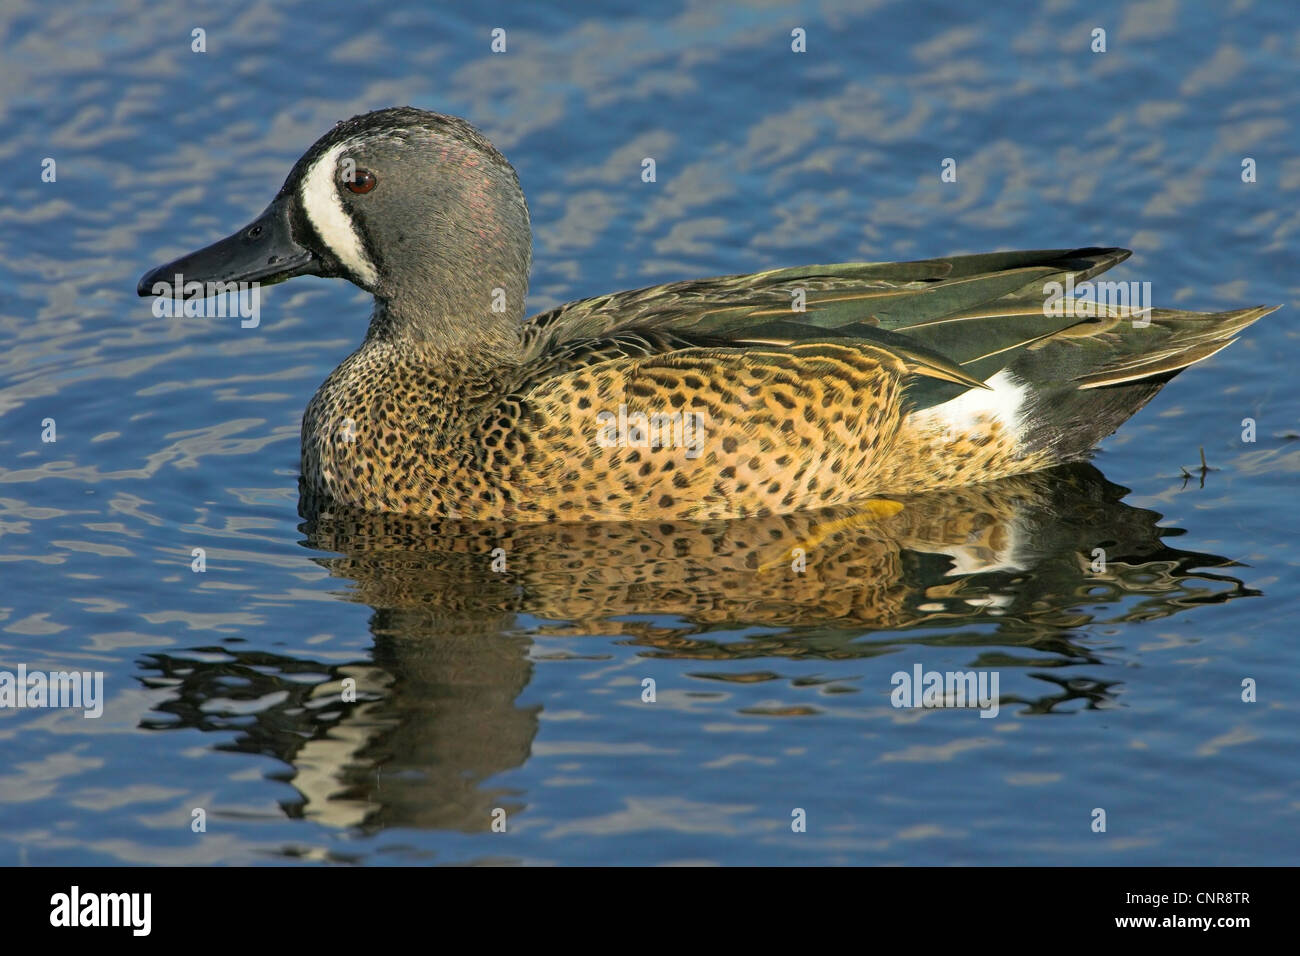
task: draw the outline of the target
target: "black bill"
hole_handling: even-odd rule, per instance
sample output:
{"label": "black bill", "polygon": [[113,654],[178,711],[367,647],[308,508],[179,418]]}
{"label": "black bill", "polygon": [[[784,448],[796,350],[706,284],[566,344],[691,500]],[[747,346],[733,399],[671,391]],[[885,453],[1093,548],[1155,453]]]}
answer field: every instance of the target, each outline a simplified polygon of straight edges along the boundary
{"label": "black bill", "polygon": [[271,284],[302,274],[317,274],[317,261],[312,253],[293,239],[291,199],[279,195],[257,219],[236,233],[213,244],[149,271],[139,281],[137,291],[140,296],[160,295],[173,296],[174,283],[200,282],[206,290],[213,283],[257,282]]}

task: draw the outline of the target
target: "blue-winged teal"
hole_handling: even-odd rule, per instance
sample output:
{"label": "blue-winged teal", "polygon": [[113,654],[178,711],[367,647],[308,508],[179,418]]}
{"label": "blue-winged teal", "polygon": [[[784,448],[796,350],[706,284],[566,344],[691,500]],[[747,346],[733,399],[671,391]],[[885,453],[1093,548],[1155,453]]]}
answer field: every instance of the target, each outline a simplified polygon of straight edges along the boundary
{"label": "blue-winged teal", "polygon": [[244,230],[142,277],[140,295],[179,272],[188,281],[273,283],[301,274],[346,278],[376,297],[365,341],[322,384],[303,415],[301,468],[309,495],[370,511],[509,520],[700,519],[767,514],[980,482],[1083,457],[1184,368],[1226,347],[1240,330],[1272,310],[1264,307],[1214,314],[1051,307],[1050,283],[1083,283],[1130,255],[1115,247],[996,253],[902,263],[836,264],[687,281],[577,301],[524,320],[532,241],[527,204],[512,166],[479,132],[461,119],[411,108],[392,108],[343,121],[306,151],[267,210]]}

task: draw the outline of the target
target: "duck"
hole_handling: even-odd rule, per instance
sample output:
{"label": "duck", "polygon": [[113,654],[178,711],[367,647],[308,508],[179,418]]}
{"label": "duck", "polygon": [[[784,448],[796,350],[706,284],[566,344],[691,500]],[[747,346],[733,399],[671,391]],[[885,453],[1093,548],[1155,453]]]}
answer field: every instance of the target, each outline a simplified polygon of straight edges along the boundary
{"label": "duck", "polygon": [[525,318],[533,238],[527,202],[514,168],[480,131],[461,118],[412,107],[392,107],[340,121],[302,155],[263,214],[225,239],[147,272],[138,283],[139,296],[158,294],[159,283],[271,285],[302,274],[346,279],[374,297],[363,342],[325,379],[305,409],[301,435],[301,489],[305,498],[365,512],[475,521],[540,522],[732,519],[846,506],[987,482],[1084,459],[1179,372],[1218,353],[1275,306],[1206,313],[1132,306],[1116,296],[1064,296],[1129,257],[1128,249],[1096,247],[972,254],[905,262],[814,265],[675,282],[577,300]]}

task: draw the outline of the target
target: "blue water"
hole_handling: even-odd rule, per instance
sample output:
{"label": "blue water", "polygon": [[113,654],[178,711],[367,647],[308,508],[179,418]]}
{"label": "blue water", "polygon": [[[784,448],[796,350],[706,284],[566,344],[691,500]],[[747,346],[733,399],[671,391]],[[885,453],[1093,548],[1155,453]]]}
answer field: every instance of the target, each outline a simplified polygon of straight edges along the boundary
{"label": "blue water", "polygon": [[[1300,19],[1291,3],[1055,2],[1033,9],[954,3],[820,3],[797,7],[608,3],[576,13],[523,6],[319,3],[54,4],[7,0],[0,10],[0,152],[7,172],[0,222],[0,669],[103,671],[105,711],[0,709],[0,862],[38,864],[345,862],[1287,864],[1300,850],[1296,541],[1300,410],[1294,367],[1300,225]],[[341,118],[400,103],[466,116],[511,158],[531,202],[536,242],[529,311],[618,288],[803,263],[917,258],[1001,249],[1120,244],[1136,251],[1114,277],[1149,282],[1158,305],[1209,310],[1284,303],[1227,350],[1181,376],[1103,446],[1093,464],[999,491],[910,504],[901,516],[830,532],[803,524],[697,528],[437,529],[334,519],[305,524],[297,512],[298,425],[315,387],[364,334],[367,300],[346,283],[305,277],[267,292],[256,329],[232,319],[157,319],[133,289],[144,270],[229,233],[262,209],[304,148]],[[997,673],[1000,713],[891,707],[892,674],[914,669]],[[746,561],[765,542],[826,533],[804,575]],[[488,567],[495,546],[510,556],[505,574]],[[506,53],[490,53],[492,29],[506,30]],[[940,182],[943,159],[956,160],[957,183]],[[791,52],[792,29],[806,30],[807,53]],[[642,158],[656,159],[656,183],[641,181]],[[1110,558],[1104,574],[1089,569],[1097,546]]]}

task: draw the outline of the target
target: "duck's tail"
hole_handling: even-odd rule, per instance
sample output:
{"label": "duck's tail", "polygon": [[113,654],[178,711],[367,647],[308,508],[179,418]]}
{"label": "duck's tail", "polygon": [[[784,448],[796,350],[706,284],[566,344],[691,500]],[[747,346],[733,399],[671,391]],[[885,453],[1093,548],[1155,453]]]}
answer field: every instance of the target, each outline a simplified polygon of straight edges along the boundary
{"label": "duck's tail", "polygon": [[1025,384],[1023,448],[1028,452],[1046,451],[1059,461],[1077,460],[1144,406],[1180,371],[1212,356],[1232,343],[1242,330],[1279,306],[1261,306],[1219,313],[1203,313],[1155,309],[1139,314],[1099,317],[1070,328],[1026,348],[1007,368],[1013,377]]}

